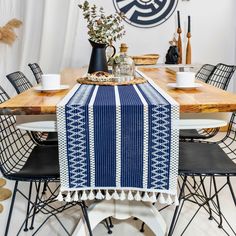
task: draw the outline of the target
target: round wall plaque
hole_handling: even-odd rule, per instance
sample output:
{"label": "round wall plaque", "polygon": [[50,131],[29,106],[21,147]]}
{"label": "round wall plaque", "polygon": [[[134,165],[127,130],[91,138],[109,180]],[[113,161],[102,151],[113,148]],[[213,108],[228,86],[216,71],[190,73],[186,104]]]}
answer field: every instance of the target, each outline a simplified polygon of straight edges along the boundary
{"label": "round wall plaque", "polygon": [[123,12],[125,16],[125,21],[134,26],[144,28],[148,28],[156,26],[161,24],[167,20],[173,13],[178,3],[178,0],[113,0],[113,2],[115,6],[117,12]]}

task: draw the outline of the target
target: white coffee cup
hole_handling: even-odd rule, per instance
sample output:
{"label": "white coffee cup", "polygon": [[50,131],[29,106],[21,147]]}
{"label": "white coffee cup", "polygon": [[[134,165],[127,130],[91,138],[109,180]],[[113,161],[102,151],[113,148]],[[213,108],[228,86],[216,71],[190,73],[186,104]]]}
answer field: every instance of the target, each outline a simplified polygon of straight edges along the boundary
{"label": "white coffee cup", "polygon": [[193,72],[176,72],[176,83],[177,87],[193,87],[195,84],[195,73]]}
{"label": "white coffee cup", "polygon": [[59,89],[60,87],[61,80],[60,75],[61,74],[43,74],[42,77],[41,81],[42,87],[43,89],[48,90]]}

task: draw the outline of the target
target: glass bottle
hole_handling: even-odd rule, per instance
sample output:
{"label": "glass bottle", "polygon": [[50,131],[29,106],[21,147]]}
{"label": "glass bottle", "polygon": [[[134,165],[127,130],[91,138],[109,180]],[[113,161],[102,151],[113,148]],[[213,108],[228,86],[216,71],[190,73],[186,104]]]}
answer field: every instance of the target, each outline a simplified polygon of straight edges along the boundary
{"label": "glass bottle", "polygon": [[120,54],[114,58],[113,65],[113,73],[116,78],[121,82],[125,81],[129,81],[133,79],[134,79],[135,67],[135,65],[133,59],[127,55],[127,52],[128,48],[126,44],[122,43],[120,47]]}

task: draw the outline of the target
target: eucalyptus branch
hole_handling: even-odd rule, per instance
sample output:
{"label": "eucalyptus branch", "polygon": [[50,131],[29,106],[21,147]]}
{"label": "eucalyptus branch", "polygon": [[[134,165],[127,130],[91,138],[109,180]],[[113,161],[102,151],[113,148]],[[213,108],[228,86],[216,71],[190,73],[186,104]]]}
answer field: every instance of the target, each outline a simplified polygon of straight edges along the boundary
{"label": "eucalyptus branch", "polygon": [[88,1],[86,1],[82,4],[78,5],[80,9],[82,9],[84,18],[87,22],[88,34],[91,40],[97,43],[103,43],[108,44],[122,38],[125,34],[124,25],[122,24],[122,20],[124,17],[123,13],[119,14],[120,13],[111,14],[107,16],[105,15],[103,7],[98,8],[96,5],[90,5]]}

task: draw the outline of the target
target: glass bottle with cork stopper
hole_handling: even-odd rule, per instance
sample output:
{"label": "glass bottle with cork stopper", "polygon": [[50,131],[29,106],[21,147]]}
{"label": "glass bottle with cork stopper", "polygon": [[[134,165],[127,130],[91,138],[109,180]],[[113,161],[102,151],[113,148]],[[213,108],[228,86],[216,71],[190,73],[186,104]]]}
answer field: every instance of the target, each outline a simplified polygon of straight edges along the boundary
{"label": "glass bottle with cork stopper", "polygon": [[120,54],[114,58],[113,67],[113,73],[115,77],[118,77],[119,81],[129,81],[133,79],[134,79],[135,67],[135,65],[133,59],[127,55],[128,46],[124,43],[122,43],[120,47]]}

